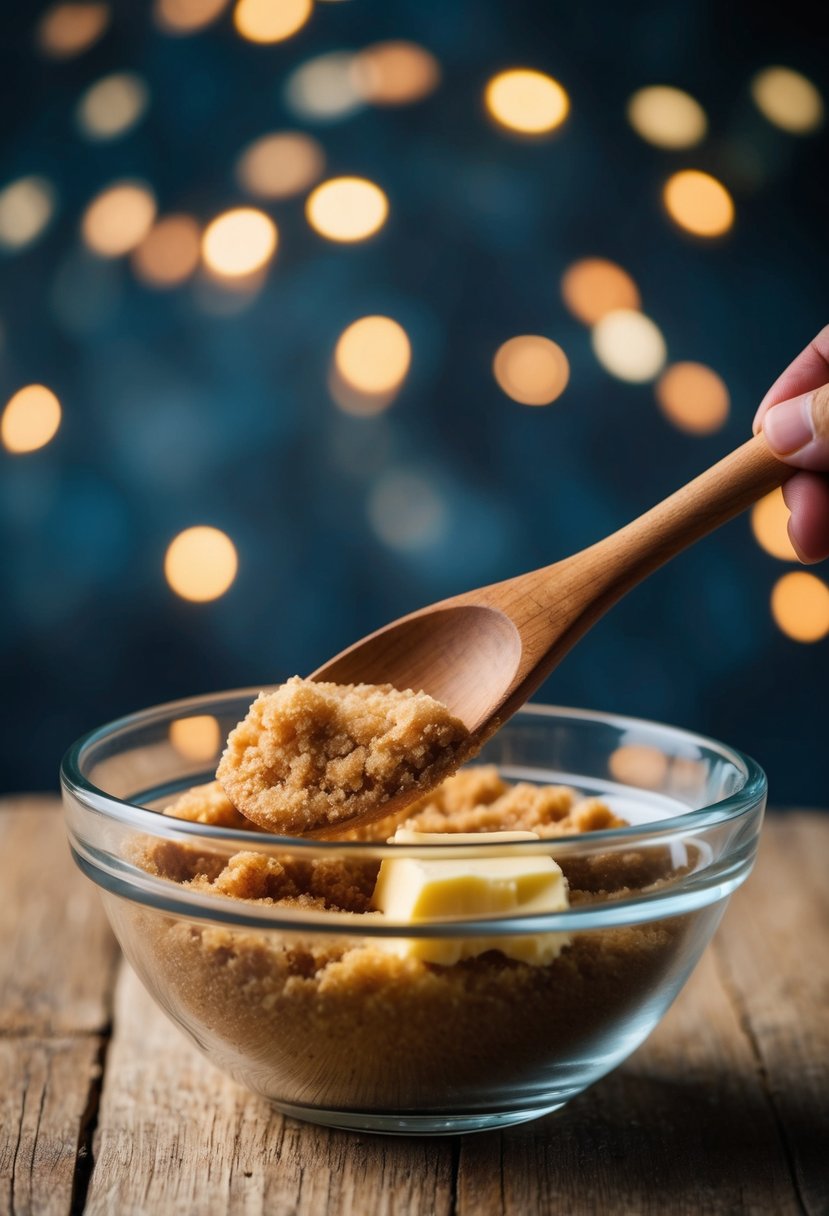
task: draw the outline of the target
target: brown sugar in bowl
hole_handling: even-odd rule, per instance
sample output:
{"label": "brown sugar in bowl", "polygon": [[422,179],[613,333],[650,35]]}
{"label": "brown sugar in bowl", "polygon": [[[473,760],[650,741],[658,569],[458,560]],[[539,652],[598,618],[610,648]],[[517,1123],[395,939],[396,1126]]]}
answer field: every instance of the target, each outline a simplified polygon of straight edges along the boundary
{"label": "brown sugar in bowl", "polygon": [[[715,929],[729,895],[751,869],[765,798],[765,779],[756,764],[723,745],[668,727],[576,711],[528,707],[488,742],[481,761],[410,810],[417,828],[447,832],[446,846],[391,845],[370,840],[305,841],[214,825],[189,796],[189,818],[158,814],[210,773],[196,773],[166,747],[171,718],[212,712],[224,726],[238,721],[251,694],[240,692],[161,708],[93,734],[68,753],[63,772],[68,831],[75,859],[104,892],[105,906],[126,955],[161,1006],[211,1060],[288,1113],[325,1124],[368,1130],[433,1134],[479,1129],[529,1119],[558,1108],[625,1058],[652,1030],[683,984]],[[374,880],[384,855],[478,856],[546,851],[560,864],[570,886],[570,907],[546,915],[395,925],[370,906]],[[495,949],[448,966],[400,956],[389,944],[414,937],[506,937],[529,933],[559,933],[568,944],[544,967],[518,961]],[[613,752],[632,743],[662,750],[661,787],[644,789],[614,779]],[[530,827],[541,839],[494,845],[452,844],[452,832],[473,830]]]}

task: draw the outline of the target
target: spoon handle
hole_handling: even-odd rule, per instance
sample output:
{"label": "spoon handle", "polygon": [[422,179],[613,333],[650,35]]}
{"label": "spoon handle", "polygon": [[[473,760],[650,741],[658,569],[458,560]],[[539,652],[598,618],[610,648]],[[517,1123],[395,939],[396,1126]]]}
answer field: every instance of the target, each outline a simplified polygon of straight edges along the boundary
{"label": "spoon handle", "polygon": [[761,433],[745,443],[648,511],[588,550],[601,564],[607,589],[615,599],[685,548],[741,512],[764,495],[784,483],[797,470],[775,458]]}

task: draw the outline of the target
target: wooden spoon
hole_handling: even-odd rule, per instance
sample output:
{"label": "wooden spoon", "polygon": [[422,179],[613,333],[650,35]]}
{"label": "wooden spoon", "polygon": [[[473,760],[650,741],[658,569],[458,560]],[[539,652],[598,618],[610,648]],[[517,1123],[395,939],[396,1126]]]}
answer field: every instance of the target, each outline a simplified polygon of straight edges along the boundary
{"label": "wooden spoon", "polygon": [[[579,638],[625,593],[678,553],[780,485],[796,470],[774,458],[761,434],[746,443],[637,519],[594,545],[549,566],[442,601],[401,618],[348,647],[313,673],[312,679],[343,683],[390,684],[399,689],[423,690],[446,705],[467,727],[479,746],[528,699]],[[376,812],[338,825],[340,830],[393,812],[425,791],[418,788],[385,804]],[[337,829],[322,829],[312,835],[332,835]]]}

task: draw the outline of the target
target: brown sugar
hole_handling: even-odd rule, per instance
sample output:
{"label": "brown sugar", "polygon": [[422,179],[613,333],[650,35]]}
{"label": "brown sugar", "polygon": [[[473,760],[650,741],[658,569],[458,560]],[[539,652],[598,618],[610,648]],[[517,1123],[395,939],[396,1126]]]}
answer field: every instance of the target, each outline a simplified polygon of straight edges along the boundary
{"label": "brown sugar", "polygon": [[481,765],[461,770],[409,808],[406,826],[424,832],[445,832],[456,833],[531,830],[543,838],[625,826],[626,821],[618,817],[599,799],[581,797],[568,786],[542,786],[524,782],[510,785],[501,778],[496,767]]}
{"label": "brown sugar", "polygon": [[257,829],[254,825],[239,812],[227,796],[218,781],[214,781],[193,787],[184,793],[172,804],[162,811],[166,815],[193,822],[233,829]]}
{"label": "brown sugar", "polygon": [[388,685],[339,685],[293,678],[274,692],[258,696],[245,719],[231,733],[216,774],[230,801],[246,818],[277,834],[300,834],[377,812],[392,798],[429,789],[454,770],[470,753],[468,729],[446,707],[423,692],[399,691]]}
{"label": "brown sugar", "polygon": [[179,1020],[190,1024],[201,1044],[235,1076],[272,1100],[295,1107],[379,1111],[468,1108],[480,1099],[501,1100],[500,1087],[530,1084],[537,1093],[545,1078],[575,1060],[602,1054],[610,1028],[634,1026],[637,1008],[671,978],[673,961],[690,926],[678,920],[579,934],[551,965],[537,968],[493,952],[446,967],[388,953],[356,934],[347,946],[341,938],[269,934],[164,920],[154,922],[145,910],[132,905],[140,962]]}
{"label": "brown sugar", "polygon": [[[395,954],[360,931],[383,917],[370,907],[379,861],[341,857],[328,859],[258,852],[254,833],[249,848],[230,857],[178,842],[145,846],[138,859],[148,870],[192,890],[277,908],[352,914],[355,929],[346,936],[325,933],[323,927],[260,931],[187,922],[130,904],[119,914],[132,917],[135,961],[164,993],[169,1008],[233,1074],[273,1100],[301,1109],[393,1110],[452,1109],[506,1085],[537,1085],[574,1059],[603,1052],[609,1027],[634,1026],[638,1008],[662,985],[671,983],[684,936],[694,932],[693,916],[577,933],[553,961],[540,967],[509,958],[496,949],[448,966]],[[607,807],[568,788],[507,784],[491,766],[479,766],[455,775],[413,809],[406,825],[421,830],[455,832],[509,827],[564,839],[622,823]],[[661,889],[681,873],[666,848],[633,849],[623,852],[591,850],[574,859],[563,849],[559,861],[569,882],[571,903],[583,905]],[[187,815],[205,823],[220,813],[210,786],[191,792]]]}
{"label": "brown sugar", "polygon": [[[383,840],[399,825],[420,832],[464,833],[502,831],[531,831],[543,838],[563,838],[627,825],[597,798],[586,798],[570,787],[533,785],[524,781],[512,785],[502,779],[494,765],[480,765],[462,769],[409,808],[403,826],[398,815],[371,825],[371,829],[387,829]],[[331,859],[302,860],[290,854],[277,859],[254,851],[255,836],[250,850],[231,855],[206,852],[204,848],[169,842],[156,842],[141,858],[141,864],[155,873],[203,891],[285,905],[306,896],[321,910],[367,912],[380,863]],[[571,904],[639,891],[678,872],[666,847],[651,847],[647,850],[597,851],[559,859],[569,884]],[[234,816],[255,833],[258,829],[237,813],[224,795],[217,793],[217,782],[194,787],[163,811],[165,815],[218,826],[238,826]]]}

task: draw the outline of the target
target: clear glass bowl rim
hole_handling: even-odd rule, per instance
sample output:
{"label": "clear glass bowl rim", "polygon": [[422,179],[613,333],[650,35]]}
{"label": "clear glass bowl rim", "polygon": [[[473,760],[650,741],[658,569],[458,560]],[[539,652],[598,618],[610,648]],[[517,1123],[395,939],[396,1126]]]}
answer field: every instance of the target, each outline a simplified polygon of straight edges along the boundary
{"label": "clear glass bowl rim", "polygon": [[[61,785],[72,795],[113,818],[161,838],[181,839],[182,832],[214,839],[250,843],[249,832],[163,817],[156,811],[111,795],[88,780],[83,773],[83,757],[88,748],[120,733],[178,717],[195,716],[196,711],[209,712],[219,702],[238,698],[253,701],[263,689],[260,685],[171,701],[131,713],[86,733],[67,749],[60,766]],[[562,706],[528,703],[515,712],[514,718],[570,718],[614,727],[623,730],[648,729],[678,736],[685,742],[713,750],[742,773],[745,779],[739,790],[716,802],[663,820],[591,832],[590,841],[626,840],[679,830],[709,828],[750,811],[767,792],[767,779],[760,765],[745,753],[707,736],[653,720]],[[401,856],[400,846],[356,841],[322,840],[257,832],[256,844],[291,846],[291,851],[328,852],[374,857],[392,854]],[[422,845],[407,855],[443,856],[451,845]],[[574,837],[571,842],[584,844],[584,837]],[[490,846],[480,845],[475,847],[483,852]],[[566,844],[566,839],[556,839],[557,845]],[[535,849],[530,843],[520,850]],[[504,846],[496,843],[493,847],[502,850]]]}
{"label": "clear glass bowl rim", "polygon": [[[538,704],[522,706],[514,717],[570,719],[628,730],[643,728],[679,737],[685,743],[707,748],[735,767],[744,776],[741,788],[718,802],[661,820],[553,840],[558,853],[598,848],[623,847],[703,831],[762,808],[767,786],[764,772],[752,758],[711,738],[654,721],[601,712]],[[163,817],[157,812],[106,793],[84,777],[83,764],[86,750],[123,732],[182,716],[213,711],[230,700],[253,700],[261,688],[232,690],[169,702],[130,714],[89,732],[69,748],[61,763],[61,783],[66,793],[86,808],[154,838],[184,842],[189,838],[239,844],[240,849],[249,848],[252,840],[248,832]],[[104,865],[89,863],[72,844],[72,851],[82,870],[98,885],[161,910],[188,918],[265,929],[325,931],[366,936],[401,936],[401,926],[373,921],[356,930],[352,914],[274,909],[176,887],[143,871],[124,872],[121,861],[96,849]],[[587,929],[605,923],[630,923],[659,917],[710,901],[711,889],[723,880],[716,874],[706,877],[692,873],[671,888],[618,901],[575,907],[542,916],[436,922],[405,926],[405,936],[448,936]],[[486,856],[489,851],[504,853],[505,844],[404,846],[362,841],[313,840],[257,832],[256,847],[318,857],[337,855],[376,860],[388,855],[418,857]],[[515,855],[549,854],[550,839],[510,843],[509,852]],[[104,874],[110,857],[120,868],[117,878]]]}

